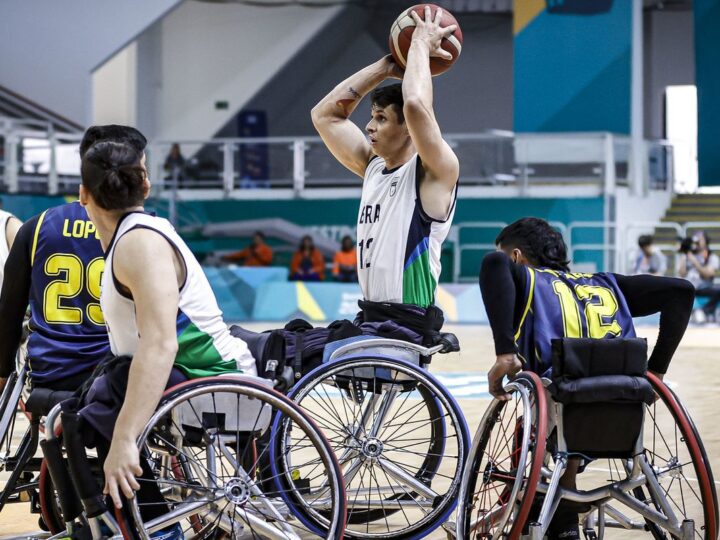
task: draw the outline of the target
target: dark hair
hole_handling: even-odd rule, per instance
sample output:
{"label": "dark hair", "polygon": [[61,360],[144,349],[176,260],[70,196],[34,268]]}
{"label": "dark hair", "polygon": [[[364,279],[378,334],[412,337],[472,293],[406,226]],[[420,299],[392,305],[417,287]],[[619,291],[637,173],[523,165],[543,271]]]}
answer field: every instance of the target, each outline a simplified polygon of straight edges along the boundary
{"label": "dark hair", "polygon": [[261,231],[260,230],[256,230],[255,232],[254,230],[253,236],[258,236],[262,239],[264,240],[266,238],[265,234]]}
{"label": "dark hair", "polygon": [[90,147],[94,144],[100,141],[105,141],[122,142],[130,144],[138,153],[143,154],[148,141],[142,133],[133,127],[120,125],[111,124],[109,125],[92,126],[86,130],[80,145],[80,154],[81,158],[85,155]]}
{"label": "dark hair", "polygon": [[314,243],[313,239],[311,235],[304,235],[301,239],[300,241],[299,250],[302,250],[306,240],[310,240],[310,247],[314,248]]}
{"label": "dark hair", "polygon": [[142,205],[145,197],[145,172],[140,163],[142,153],[138,151],[129,143],[106,141],[100,141],[91,146],[82,159],[81,170],[82,184],[90,193],[97,204],[105,210],[117,210]]}
{"label": "dark hair", "polygon": [[383,108],[393,105],[399,122],[401,124],[405,122],[403,110],[404,102],[402,91],[402,84],[398,83],[385,86],[374,89],[370,96],[372,105],[376,105]]}
{"label": "dark hair", "polygon": [[527,217],[516,221],[503,229],[495,240],[495,244],[504,248],[519,249],[533,266],[543,267],[563,271],[569,271],[569,261],[567,257],[567,248],[562,235],[543,219],[531,217]]}
{"label": "dark hair", "polygon": [[654,240],[652,235],[641,235],[638,239],[638,245],[640,248],[644,248],[649,246],[653,244]]}

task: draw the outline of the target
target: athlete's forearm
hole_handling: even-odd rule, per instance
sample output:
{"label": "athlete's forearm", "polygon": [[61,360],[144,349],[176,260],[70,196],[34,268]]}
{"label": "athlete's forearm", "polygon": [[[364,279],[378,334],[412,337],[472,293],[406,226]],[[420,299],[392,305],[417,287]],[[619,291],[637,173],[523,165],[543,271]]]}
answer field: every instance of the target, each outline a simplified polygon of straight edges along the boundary
{"label": "athlete's forearm", "polygon": [[390,76],[390,64],[388,60],[383,58],[352,75],[339,84],[312,109],[312,117],[314,121],[348,119],[363,97]]}
{"label": "athlete's forearm", "polygon": [[402,85],[404,102],[406,107],[420,106],[429,111],[432,107],[433,103],[433,94],[432,79],[430,69],[430,48],[426,42],[419,40],[413,40],[409,49],[407,63]]}
{"label": "athlete's forearm", "polygon": [[155,344],[143,344],[142,339],[130,367],[126,396],[113,432],[113,439],[117,438],[134,441],[138,437],[156,409],[168,382],[177,350],[177,344],[176,340]]}

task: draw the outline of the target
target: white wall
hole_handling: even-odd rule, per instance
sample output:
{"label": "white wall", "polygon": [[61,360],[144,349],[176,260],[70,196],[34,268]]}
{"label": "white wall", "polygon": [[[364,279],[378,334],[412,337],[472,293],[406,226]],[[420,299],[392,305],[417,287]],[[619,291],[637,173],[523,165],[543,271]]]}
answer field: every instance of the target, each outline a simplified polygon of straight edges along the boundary
{"label": "white wall", "polygon": [[0,9],[0,84],[77,123],[88,124],[92,112],[90,72],[98,65],[130,41],[146,27],[181,1],[178,0],[60,0],[1,0]]}
{"label": "white wall", "polygon": [[[223,4],[187,2],[151,27],[139,40],[138,67],[138,123],[150,138],[170,140],[180,138],[207,138],[212,136],[309,40],[342,8],[313,9],[296,6],[269,9],[233,3]],[[215,110],[216,101],[228,101],[229,110]]]}
{"label": "white wall", "polygon": [[137,47],[133,42],[92,74],[92,87],[93,102],[92,124],[116,124],[135,125],[137,116],[136,111]]}

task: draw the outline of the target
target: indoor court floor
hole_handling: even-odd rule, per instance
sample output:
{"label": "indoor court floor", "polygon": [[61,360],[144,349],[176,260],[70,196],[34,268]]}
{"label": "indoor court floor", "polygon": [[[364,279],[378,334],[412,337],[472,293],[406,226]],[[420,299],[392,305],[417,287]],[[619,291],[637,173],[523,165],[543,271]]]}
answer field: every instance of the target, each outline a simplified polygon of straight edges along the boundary
{"label": "indoor court floor", "polygon": [[[717,479],[720,475],[720,424],[718,420],[718,404],[720,384],[720,371],[717,364],[720,359],[720,329],[716,326],[690,328],[675,356],[666,379],[679,396],[694,420],[701,435],[716,477],[715,490],[720,486]],[[454,326],[449,325],[444,329],[455,333],[460,340],[462,352],[436,356],[431,365],[431,371],[450,387],[461,406],[473,434],[489,401],[484,375],[495,360],[490,327],[473,325]],[[33,531],[37,531],[37,515],[29,515],[29,506],[26,502],[7,506],[0,514],[0,539],[11,538],[27,538]],[[645,538],[651,536],[629,531],[608,531],[605,537],[611,540]],[[640,337],[647,337],[652,346],[657,332],[655,327],[638,327]],[[246,326],[254,330],[264,330],[276,325],[259,323]],[[440,528],[427,537],[431,539],[446,538],[445,534]],[[601,465],[589,473],[604,476]],[[0,483],[5,478],[0,474]]]}

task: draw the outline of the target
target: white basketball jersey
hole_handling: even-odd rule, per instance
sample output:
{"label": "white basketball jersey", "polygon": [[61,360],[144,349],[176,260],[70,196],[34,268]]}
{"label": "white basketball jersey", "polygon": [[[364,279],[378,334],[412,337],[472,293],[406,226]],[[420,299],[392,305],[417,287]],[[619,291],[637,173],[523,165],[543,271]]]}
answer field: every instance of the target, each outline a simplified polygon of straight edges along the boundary
{"label": "white basketball jersey", "polygon": [[121,293],[118,289],[112,272],[115,246],[122,236],[133,229],[144,228],[156,231],[166,238],[178,251],[186,268],[186,279],[179,293],[179,303],[176,324],[178,347],[175,365],[190,378],[208,376],[240,370],[246,374],[256,375],[256,363],[245,342],[231,335],[225,323],[211,287],[200,265],[190,250],[168,221],[143,212],[132,212],[124,216],[118,224],[111,244],[106,253],[105,271],[102,276],[101,307],[106,321],[111,349],[114,355],[134,355],[140,339],[137,326],[134,301]]}
{"label": "white basketball jersey", "polygon": [[446,219],[442,221],[432,219],[423,211],[419,195],[418,168],[419,158],[416,153],[408,162],[396,169],[388,171],[382,158],[376,157],[371,160],[365,172],[357,229],[359,283],[366,300],[407,303],[426,307],[434,302],[435,293],[441,270],[440,256],[442,244],[449,232],[455,210],[456,188],[453,194],[453,200]]}
{"label": "white basketball jersey", "polygon": [[2,233],[0,236],[0,287],[2,286],[4,275],[4,266],[9,254],[9,246],[7,240],[6,228],[9,220],[13,215],[6,211],[0,210],[0,232]]}

